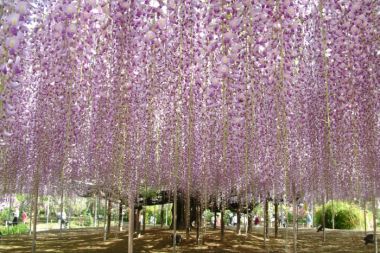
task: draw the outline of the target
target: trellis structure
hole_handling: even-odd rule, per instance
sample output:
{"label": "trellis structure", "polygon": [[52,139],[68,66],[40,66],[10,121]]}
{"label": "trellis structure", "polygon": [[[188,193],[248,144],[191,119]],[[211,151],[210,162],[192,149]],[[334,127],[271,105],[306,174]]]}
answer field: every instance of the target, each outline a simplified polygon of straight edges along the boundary
{"label": "trellis structure", "polygon": [[[185,192],[188,204],[192,195],[201,195],[201,203],[207,203],[210,196],[219,196],[223,210],[231,192],[256,198],[272,195],[293,203],[299,194],[307,200],[359,199],[372,200],[375,209],[375,197],[379,196],[380,150],[379,20],[380,2],[375,0],[351,1],[311,0],[244,1],[230,0],[146,0],[117,1],[97,0],[29,0],[1,1],[0,66],[1,161],[0,172],[1,192],[27,192],[33,194],[35,207],[43,185],[54,191],[59,188],[62,195],[71,181],[98,182],[111,186],[133,203],[140,187],[164,188]],[[190,212],[187,204],[187,218]]]}

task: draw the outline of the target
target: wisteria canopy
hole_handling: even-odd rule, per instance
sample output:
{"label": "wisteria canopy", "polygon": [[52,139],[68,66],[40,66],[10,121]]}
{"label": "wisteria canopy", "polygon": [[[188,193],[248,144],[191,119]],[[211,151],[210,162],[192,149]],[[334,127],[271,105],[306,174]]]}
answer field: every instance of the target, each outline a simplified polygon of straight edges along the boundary
{"label": "wisteria canopy", "polygon": [[85,0],[39,0],[21,1],[1,0],[0,65],[1,164],[0,179],[1,192],[55,192],[63,186],[69,191],[74,182],[101,185],[118,192],[122,197],[135,196],[140,188],[189,190],[192,194],[205,196],[218,195],[227,197],[233,192],[248,193],[255,197],[270,195],[293,197],[302,196],[306,199],[320,199],[324,196],[345,199],[366,199],[379,194],[380,164],[380,48],[379,39],[380,17],[380,1],[314,0],[251,1],[221,0],[144,0],[127,1]]}

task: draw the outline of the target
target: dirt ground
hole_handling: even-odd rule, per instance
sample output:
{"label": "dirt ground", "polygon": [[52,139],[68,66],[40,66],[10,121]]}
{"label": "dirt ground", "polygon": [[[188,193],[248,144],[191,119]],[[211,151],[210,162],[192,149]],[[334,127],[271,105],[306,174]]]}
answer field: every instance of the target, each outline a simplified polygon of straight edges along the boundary
{"label": "dirt ground", "polygon": [[[203,245],[197,246],[195,231],[191,233],[191,239],[182,241],[178,248],[177,252],[246,252],[269,253],[293,252],[293,247],[292,242],[293,238],[291,229],[288,230],[288,243],[286,248],[286,234],[285,229],[280,230],[280,235],[279,239],[274,239],[272,229],[270,232],[270,239],[266,241],[266,246],[262,236],[262,228],[255,228],[254,232],[247,236],[243,235],[237,235],[233,230],[227,230],[223,242],[220,241],[220,231],[211,229],[206,232]],[[37,252],[51,252],[70,253],[93,252],[112,253],[127,252],[128,243],[128,235],[127,231],[120,232],[112,231],[110,239],[104,243],[102,229],[72,229],[63,231],[61,239],[58,231],[38,232]],[[325,243],[322,242],[322,233],[317,233],[315,229],[299,229],[297,252],[327,253],[349,253],[374,252],[374,244],[364,245],[363,239],[364,232],[353,231],[331,230],[326,231],[327,238]],[[149,228],[143,236],[134,239],[134,252],[154,253],[163,252],[172,252],[171,241],[170,237],[171,231],[160,229]],[[24,253],[31,252],[31,238],[27,235],[0,238],[0,252]],[[179,233],[185,238],[184,230]]]}

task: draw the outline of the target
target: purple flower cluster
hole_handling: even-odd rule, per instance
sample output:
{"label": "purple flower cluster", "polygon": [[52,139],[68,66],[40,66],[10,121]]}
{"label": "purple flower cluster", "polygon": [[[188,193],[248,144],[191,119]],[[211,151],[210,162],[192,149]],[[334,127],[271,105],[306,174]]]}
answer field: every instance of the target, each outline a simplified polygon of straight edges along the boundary
{"label": "purple flower cluster", "polygon": [[87,0],[81,1],[57,0],[48,1],[32,0],[0,5],[3,16],[0,41],[1,121],[1,157],[0,184],[21,191],[31,191],[30,178],[39,180],[41,190],[54,191],[64,183],[68,192],[79,182],[88,182],[123,196],[135,194],[142,185],[157,189],[190,188],[191,194],[227,196],[233,192],[247,192],[256,197],[270,195],[302,196],[307,199],[318,199],[325,195],[337,198],[360,198],[379,193],[380,163],[380,103],[378,30],[380,2],[376,1],[296,1],[178,1],[170,0],[124,1]]}

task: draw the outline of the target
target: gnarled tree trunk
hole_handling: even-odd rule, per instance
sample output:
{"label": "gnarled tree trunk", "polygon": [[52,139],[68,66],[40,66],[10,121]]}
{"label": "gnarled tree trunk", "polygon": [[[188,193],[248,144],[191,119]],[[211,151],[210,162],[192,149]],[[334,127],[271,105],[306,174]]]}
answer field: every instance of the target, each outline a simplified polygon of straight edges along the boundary
{"label": "gnarled tree trunk", "polygon": [[[176,221],[176,229],[178,230],[182,230],[186,228],[185,219],[185,202],[183,196],[183,194],[179,193],[177,195]],[[174,206],[173,204],[172,213],[172,217],[174,217]],[[171,224],[170,229],[173,229],[173,225],[174,219],[173,219]]]}
{"label": "gnarled tree trunk", "polygon": [[[177,228],[178,230],[182,230],[186,229],[186,221],[185,216],[186,208],[185,198],[184,200],[183,194],[178,194],[177,201],[177,213],[176,211],[177,217]],[[191,198],[190,211],[190,227],[192,223],[192,222],[196,220],[196,200],[193,198]],[[170,229],[173,229],[173,219],[171,224]],[[173,205],[172,212],[172,216],[174,213],[174,207]]]}

